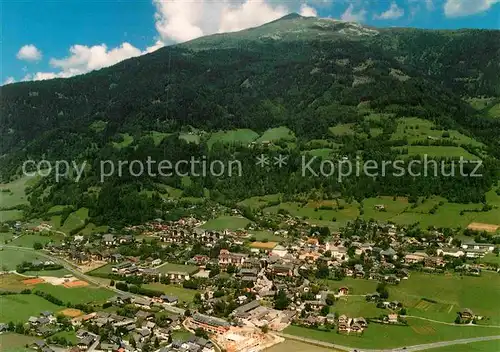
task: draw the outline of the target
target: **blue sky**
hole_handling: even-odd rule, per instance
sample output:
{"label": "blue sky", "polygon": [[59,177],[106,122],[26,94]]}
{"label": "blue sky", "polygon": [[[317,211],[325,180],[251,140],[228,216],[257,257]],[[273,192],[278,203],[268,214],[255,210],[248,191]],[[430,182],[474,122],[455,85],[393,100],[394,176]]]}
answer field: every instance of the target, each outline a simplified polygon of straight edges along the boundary
{"label": "blue sky", "polygon": [[468,28],[481,28],[500,29],[500,0],[311,0],[307,1],[291,0],[103,0],[49,0],[1,0],[1,23],[2,27],[0,84],[28,80],[68,77],[111,65],[130,57],[144,54],[155,50],[162,46],[218,32],[228,32],[256,26],[280,17],[290,12],[298,12],[304,15],[342,19],[381,27],[396,26],[445,29]]}

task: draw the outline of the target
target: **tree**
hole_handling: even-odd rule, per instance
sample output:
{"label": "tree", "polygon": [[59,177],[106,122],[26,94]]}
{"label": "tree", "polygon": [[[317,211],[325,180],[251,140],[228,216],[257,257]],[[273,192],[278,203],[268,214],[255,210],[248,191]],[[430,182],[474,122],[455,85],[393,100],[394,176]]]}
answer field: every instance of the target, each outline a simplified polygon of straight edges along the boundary
{"label": "tree", "polygon": [[285,310],[288,306],[290,303],[290,302],[284,290],[281,290],[276,294],[275,299],[275,308],[279,310]]}
{"label": "tree", "polygon": [[261,331],[266,334],[269,332],[269,328],[267,324],[261,327]]}
{"label": "tree", "polygon": [[109,286],[113,287],[114,285],[115,287],[115,281],[113,280],[111,280]]}
{"label": "tree", "polygon": [[39,242],[35,242],[33,245],[33,247],[35,250],[39,250],[43,249],[43,245]]}
{"label": "tree", "polygon": [[328,315],[330,311],[330,307],[329,306],[326,306],[322,307],[321,311],[321,315],[323,316],[327,316]]}
{"label": "tree", "polygon": [[379,283],[377,286],[376,291],[381,295],[379,296],[383,299],[387,299],[389,296],[389,294],[386,283]]}

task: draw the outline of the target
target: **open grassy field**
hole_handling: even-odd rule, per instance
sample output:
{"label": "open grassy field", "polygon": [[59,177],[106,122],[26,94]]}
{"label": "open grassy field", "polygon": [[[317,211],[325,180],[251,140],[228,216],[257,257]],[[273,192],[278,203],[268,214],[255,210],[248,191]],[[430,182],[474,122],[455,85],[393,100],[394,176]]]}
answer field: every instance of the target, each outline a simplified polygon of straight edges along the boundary
{"label": "open grassy field", "polygon": [[25,188],[37,181],[38,178],[36,177],[23,176],[9,183],[0,184],[0,208],[7,208],[28,203],[25,192]]}
{"label": "open grassy field", "polygon": [[398,121],[398,126],[396,132],[390,137],[394,140],[406,138],[410,144],[420,141],[424,141],[430,138],[436,140],[448,140],[454,142],[458,145],[462,145],[462,144],[482,147],[483,144],[472,138],[454,130],[448,130],[449,137],[443,137],[444,130],[437,128],[435,124],[431,121],[417,118],[400,118]]}
{"label": "open grassy field", "polygon": [[[483,272],[480,277],[462,276],[451,274],[429,274],[417,273],[411,273],[409,280],[404,280],[398,285],[389,287],[390,299],[402,302],[408,308],[408,314],[443,321],[453,322],[457,311],[466,308],[472,309],[475,314],[484,316],[488,319],[480,323],[492,325],[500,325],[500,306],[496,303],[500,293],[500,277],[497,273]],[[424,297],[438,302],[427,304],[421,302]]]}
{"label": "open grassy field", "polygon": [[44,245],[50,242],[60,243],[64,240],[64,235],[58,233],[46,234],[33,234],[25,233],[16,239],[13,239],[9,244],[9,245],[22,247],[33,248],[33,245],[38,242]]}
{"label": "open grassy field", "polygon": [[270,348],[265,350],[265,352],[329,352],[335,352],[335,350],[325,348],[293,340],[286,340],[279,344],[275,345]]}
{"label": "open grassy field", "polygon": [[39,339],[33,336],[29,336],[13,333],[5,333],[0,335],[0,351],[5,352],[23,352],[34,351],[31,349],[24,346],[29,345]]}
{"label": "open grassy field", "polygon": [[[23,216],[23,212],[19,210],[1,210],[0,213],[0,222],[13,221],[22,220]],[[0,204],[1,206],[1,202]]]}
{"label": "open grassy field", "polygon": [[121,149],[126,147],[133,143],[134,139],[130,134],[126,133],[122,133],[120,134],[122,137],[122,141],[120,142],[113,142],[113,146],[118,149]]}
{"label": "open grassy field", "polygon": [[0,322],[7,323],[10,321],[19,322],[25,322],[32,315],[38,316],[42,311],[50,311],[55,313],[62,308],[40,297],[33,294],[25,295],[17,294],[15,295],[10,295],[0,296]]}
{"label": "open grassy field", "polygon": [[251,222],[249,220],[243,217],[235,216],[221,216],[217,218],[210,220],[201,226],[203,229],[212,230],[233,230],[242,229]]}
{"label": "open grassy field", "polygon": [[143,285],[144,289],[145,288],[164,292],[165,294],[174,296],[178,298],[180,302],[191,303],[195,295],[198,291],[194,290],[186,289],[179,285],[169,284],[171,285],[166,285],[159,283],[152,283]]}
{"label": "open grassy field", "polygon": [[425,350],[425,352],[496,352],[500,350],[500,340],[495,340],[491,341],[483,341],[466,344],[462,344],[432,349]]}
{"label": "open grassy field", "polygon": [[51,336],[59,338],[63,337],[68,341],[72,343],[72,345],[76,345],[78,342],[78,340],[76,336],[76,332],[74,331],[61,331]]}
{"label": "open grassy field", "polygon": [[33,271],[27,271],[23,273],[23,275],[36,277],[40,276],[44,276],[57,277],[61,278],[67,275],[72,274],[69,271],[63,268],[64,269],[54,270]]}
{"label": "open grassy field", "polygon": [[46,260],[46,258],[38,255],[34,252],[30,252],[17,250],[8,248],[3,248],[0,252],[0,264],[3,269],[11,270],[15,270],[16,266],[21,263],[25,261],[30,262],[36,260]]}
{"label": "open grassy field", "polygon": [[171,271],[184,272],[186,272],[190,274],[195,273],[198,269],[199,268],[193,265],[188,265],[169,263],[165,263],[156,268],[159,272],[164,273]]}
{"label": "open grassy field", "polygon": [[266,206],[269,202],[276,202],[280,200],[281,196],[280,194],[274,194],[270,195],[258,196],[248,198],[238,203],[238,205],[243,206],[249,207],[255,209],[259,209]]}
{"label": "open grassy field", "polygon": [[450,146],[407,146],[403,147],[394,147],[395,150],[408,149],[408,156],[422,156],[427,155],[428,157],[453,158],[460,159],[458,158],[462,157],[466,160],[480,160],[479,157],[470,153],[462,147]]}
{"label": "open grassy field", "polygon": [[68,233],[72,230],[81,226],[84,225],[85,221],[88,217],[88,209],[86,208],[81,208],[76,211],[71,213],[66,220],[60,230],[66,233]]}
{"label": "open grassy field", "polygon": [[276,142],[281,140],[286,141],[294,141],[296,138],[294,133],[289,128],[285,127],[280,127],[276,128],[272,128],[265,131],[260,138],[257,139],[257,142]]}
{"label": "open grassy field", "polygon": [[201,139],[199,135],[192,133],[180,133],[179,138],[180,139],[182,139],[189,143],[192,143],[199,144]]}
{"label": "open grassy field", "polygon": [[348,287],[350,295],[364,295],[370,293],[374,293],[376,289],[378,282],[374,280],[356,279],[354,278],[347,277],[340,281],[326,280],[321,281],[328,286],[329,290],[337,292],[341,287]]}
{"label": "open grassy field", "polygon": [[342,124],[332,127],[329,128],[330,133],[336,136],[351,135],[353,135],[355,133],[353,129],[354,125],[355,124]]}
{"label": "open grassy field", "polygon": [[419,320],[419,319],[408,318],[409,326],[394,326],[371,323],[361,336],[347,335],[342,335],[332,331],[318,330],[294,326],[290,326],[284,330],[284,333],[331,343],[349,346],[357,348],[384,349],[415,345],[435,342],[474,337],[499,335],[500,329],[496,328],[450,326],[442,324]]}
{"label": "open grassy field", "polygon": [[318,149],[313,149],[305,151],[302,152],[302,154],[319,157],[325,159],[329,158],[332,154],[334,150],[330,148],[316,148]]}
{"label": "open grassy field", "polygon": [[284,240],[283,237],[278,236],[273,233],[269,231],[249,231],[249,235],[250,233],[252,237],[255,237],[256,241],[264,241],[266,240],[272,242],[279,242]]}
{"label": "open grassy field", "polygon": [[210,138],[207,142],[208,147],[211,148],[214,143],[234,144],[238,144],[247,145],[257,139],[260,136],[252,130],[248,129],[235,129],[237,130],[222,131],[216,132],[212,134]]}
{"label": "open grassy field", "polygon": [[152,138],[154,143],[156,146],[160,145],[163,140],[164,139],[171,134],[169,133],[167,133],[155,131],[151,131],[145,136],[148,136]]}
{"label": "open grassy field", "polygon": [[17,292],[27,288],[27,287],[22,281],[26,279],[27,278],[14,274],[2,274],[4,275],[0,275],[0,291],[12,291]]}
{"label": "open grassy field", "polygon": [[63,286],[57,286],[49,284],[39,284],[34,287],[35,291],[36,290],[48,293],[65,302],[69,302],[73,304],[98,303],[103,303],[109,298],[115,295],[113,292],[103,288],[91,287],[93,286],[81,287],[67,288]]}

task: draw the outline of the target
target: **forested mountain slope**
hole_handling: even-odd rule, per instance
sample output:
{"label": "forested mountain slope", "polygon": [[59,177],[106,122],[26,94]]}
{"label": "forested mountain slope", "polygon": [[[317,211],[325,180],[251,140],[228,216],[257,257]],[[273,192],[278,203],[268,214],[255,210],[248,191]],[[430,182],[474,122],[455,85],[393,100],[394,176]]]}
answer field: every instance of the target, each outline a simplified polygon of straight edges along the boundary
{"label": "forested mountain slope", "polygon": [[[73,78],[11,84],[0,88],[1,178],[8,180],[18,174],[21,162],[27,158],[55,160],[62,159],[95,161],[104,157],[125,158],[149,155],[165,156],[166,147],[177,152],[176,157],[207,153],[206,139],[199,144],[187,143],[173,134],[190,129],[206,132],[244,128],[253,130],[260,134],[272,127],[287,126],[297,137],[296,153],[300,153],[300,146],[312,140],[329,140],[329,128],[341,124],[353,124],[360,129],[381,128],[383,136],[365,139],[340,137],[344,156],[356,151],[394,157],[393,146],[406,146],[407,140],[389,141],[396,128],[398,118],[411,117],[429,120],[440,130],[455,130],[484,144],[480,155],[489,163],[491,172],[481,181],[466,181],[463,187],[478,193],[472,197],[477,201],[496,179],[497,160],[500,155],[500,120],[474,107],[470,100],[483,99],[494,106],[500,96],[500,31],[478,30],[438,31],[393,28],[387,29],[368,28],[357,24],[290,15],[255,29],[201,38],[184,44],[163,48],[151,54],[127,60],[111,67]],[[415,193],[422,192],[453,194],[459,200],[459,183],[451,184],[438,183],[428,188],[416,183],[411,191],[403,189],[403,181],[378,180],[359,191],[359,183],[332,187],[329,191],[372,193]],[[249,196],[241,191],[265,194],[272,183],[279,190],[289,184],[289,178],[274,176],[256,187],[256,182],[248,185],[226,180],[224,186],[218,186],[216,180],[200,180],[197,189],[220,189],[222,200]],[[96,199],[84,200],[78,194],[95,185],[97,176],[90,172],[83,185],[57,185],[45,200],[48,204],[93,203],[88,206],[106,212],[106,207],[94,206],[106,202],[102,193]],[[116,149],[110,141],[120,142],[124,135],[132,136],[134,142],[128,148]],[[123,179],[104,186],[112,192],[138,180]],[[169,136],[158,145],[145,138],[151,131]],[[390,117],[380,122],[366,122],[367,115],[380,113]],[[230,146],[219,152],[234,156],[234,152],[252,153],[235,146]],[[56,199],[54,191],[74,195],[71,199]],[[320,185],[304,184],[296,189],[305,192]],[[149,182],[142,180],[139,189]],[[179,185],[179,179],[171,183]]]}

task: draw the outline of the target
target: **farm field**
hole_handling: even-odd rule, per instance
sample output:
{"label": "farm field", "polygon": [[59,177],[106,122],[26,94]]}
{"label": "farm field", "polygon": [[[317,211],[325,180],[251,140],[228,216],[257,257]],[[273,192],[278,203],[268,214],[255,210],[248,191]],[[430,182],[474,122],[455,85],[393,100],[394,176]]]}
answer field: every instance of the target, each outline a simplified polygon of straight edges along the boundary
{"label": "farm field", "polygon": [[64,302],[69,302],[73,304],[98,303],[103,303],[110,297],[114,296],[113,292],[103,288],[98,288],[90,286],[85,287],[81,287],[67,288],[61,285],[43,284],[39,284],[34,287],[34,290],[36,290],[48,293],[61,300]]}
{"label": "farm field", "polygon": [[182,139],[189,143],[192,143],[199,144],[201,139],[199,135],[195,134],[185,133],[180,133],[179,138],[180,139]]}
{"label": "farm field", "polygon": [[216,132],[212,134],[210,138],[207,142],[208,147],[211,148],[214,143],[235,144],[240,144],[247,145],[258,138],[259,136],[257,133],[249,129],[235,129],[237,130],[222,131]]}
{"label": "farm field", "polygon": [[170,284],[171,285],[166,285],[159,283],[148,283],[150,284],[145,284],[141,287],[159,291],[163,291],[165,294],[170,295],[177,297],[181,301],[187,303],[191,303],[195,295],[198,291],[184,288],[182,286]]}
{"label": "farm field", "polygon": [[198,269],[199,268],[193,265],[188,265],[169,263],[165,263],[156,268],[159,272],[164,273],[171,271],[184,272],[186,272],[190,274],[195,273]]}
{"label": "farm field", "polygon": [[424,321],[418,319],[408,318],[409,326],[393,326],[371,323],[361,336],[345,335],[338,334],[334,331],[329,331],[319,330],[295,326],[290,326],[283,331],[284,333],[311,339],[358,348],[383,349],[393,348],[421,344],[474,337],[499,335],[500,329],[496,328],[474,327],[466,327],[452,326]]}
{"label": "farm field", "polygon": [[243,217],[233,216],[221,216],[217,218],[210,220],[200,227],[207,230],[226,230],[224,229],[232,230],[236,230],[245,228],[245,226],[249,224],[251,221]]}
{"label": "farm field", "polygon": [[5,352],[24,352],[33,351],[32,349],[24,347],[26,344],[30,344],[38,340],[38,338],[31,336],[22,335],[14,333],[5,333],[0,335],[0,351]]}
{"label": "farm field", "polygon": [[500,340],[495,340],[491,341],[483,341],[466,344],[462,344],[432,349],[425,350],[425,352],[496,352],[500,350]]}
{"label": "farm field", "polygon": [[0,296],[0,318],[0,322],[7,323],[10,321],[17,322],[24,322],[32,315],[38,316],[42,311],[50,311],[55,313],[62,308],[34,294],[17,294],[15,295],[8,295]]}
{"label": "farm field", "polygon": [[146,135],[152,138],[155,145],[156,146],[160,145],[163,140],[164,139],[171,134],[167,133],[166,133],[155,131],[151,131]]}

